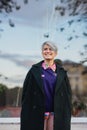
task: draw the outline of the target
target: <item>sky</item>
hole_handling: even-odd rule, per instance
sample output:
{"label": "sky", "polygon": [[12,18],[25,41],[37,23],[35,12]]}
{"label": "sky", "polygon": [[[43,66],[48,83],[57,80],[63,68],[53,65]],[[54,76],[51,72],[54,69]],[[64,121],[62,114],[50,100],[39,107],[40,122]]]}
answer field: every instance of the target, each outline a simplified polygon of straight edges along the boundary
{"label": "sky", "polygon": [[[2,19],[3,19],[3,23],[0,24],[0,29],[3,29],[3,31],[0,31],[0,73],[4,76],[9,77],[9,80],[12,84],[14,79],[18,84],[18,80],[23,82],[24,77],[29,69],[33,63],[37,62],[42,59],[41,52],[41,46],[44,41],[52,41],[57,45],[58,49],[58,54],[57,58],[64,60],[71,60],[75,62],[80,62],[82,58],[80,54],[80,52],[84,51],[84,45],[87,44],[87,38],[81,34],[86,30],[84,21],[80,22],[77,22],[79,18],[80,17],[70,17],[67,15],[68,13],[63,17],[61,17],[58,13],[54,11],[54,7],[58,1],[59,0],[52,1],[54,0],[49,1],[49,0],[40,1],[30,0],[29,4],[27,5],[23,5],[23,4],[20,0],[20,3],[22,7],[19,12],[14,10],[14,12],[8,15],[4,13],[5,14],[0,14]],[[12,19],[13,23],[14,21],[15,27],[10,27],[8,24],[8,18]],[[24,66],[24,62],[29,60],[29,68]],[[2,77],[0,82],[4,82],[3,81],[7,83],[7,81]],[[73,22],[73,24],[69,26],[69,21]],[[74,18],[74,22],[72,21]]]}

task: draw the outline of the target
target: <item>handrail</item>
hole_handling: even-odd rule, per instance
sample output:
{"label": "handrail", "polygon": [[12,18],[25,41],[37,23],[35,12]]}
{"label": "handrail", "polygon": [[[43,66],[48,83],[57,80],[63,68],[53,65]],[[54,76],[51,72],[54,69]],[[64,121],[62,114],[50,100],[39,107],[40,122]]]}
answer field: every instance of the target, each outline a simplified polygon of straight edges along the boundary
{"label": "handrail", "polygon": [[[14,117],[16,118],[12,117],[14,118],[8,117],[3,117],[1,118],[0,119],[0,124],[12,124],[10,123],[15,124],[20,124],[20,118],[16,117],[18,118]],[[72,117],[71,120],[72,125],[74,123],[80,124],[78,123],[86,123],[87,125],[87,117]]]}

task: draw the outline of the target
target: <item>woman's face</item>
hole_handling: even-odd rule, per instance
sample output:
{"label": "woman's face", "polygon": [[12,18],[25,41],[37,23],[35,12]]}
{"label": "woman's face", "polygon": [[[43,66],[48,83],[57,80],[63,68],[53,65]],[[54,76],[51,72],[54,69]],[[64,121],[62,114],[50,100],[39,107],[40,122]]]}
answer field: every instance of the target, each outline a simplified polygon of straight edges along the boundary
{"label": "woman's face", "polygon": [[54,60],[54,58],[57,54],[57,52],[56,52],[52,49],[53,48],[48,45],[44,45],[44,46],[42,50],[42,54],[44,59],[47,60]]}

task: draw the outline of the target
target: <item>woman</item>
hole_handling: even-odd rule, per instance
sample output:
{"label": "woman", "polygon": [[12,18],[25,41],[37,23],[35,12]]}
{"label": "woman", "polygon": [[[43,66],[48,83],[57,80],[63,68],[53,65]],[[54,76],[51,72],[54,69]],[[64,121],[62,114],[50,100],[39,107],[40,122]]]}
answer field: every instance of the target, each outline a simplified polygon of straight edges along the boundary
{"label": "woman", "polygon": [[39,63],[33,65],[29,71],[25,79],[23,88],[22,101],[21,120],[21,130],[70,130],[71,114],[71,89],[67,75],[65,70],[55,62],[54,61],[55,58],[57,54],[57,47],[52,43],[48,41],[42,44],[42,55],[44,59],[44,60],[39,62]]}

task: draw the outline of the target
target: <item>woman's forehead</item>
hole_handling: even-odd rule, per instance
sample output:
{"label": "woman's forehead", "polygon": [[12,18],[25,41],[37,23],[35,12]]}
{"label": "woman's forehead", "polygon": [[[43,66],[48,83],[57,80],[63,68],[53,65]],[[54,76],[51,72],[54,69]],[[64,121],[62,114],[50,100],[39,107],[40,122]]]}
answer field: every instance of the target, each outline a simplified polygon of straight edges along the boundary
{"label": "woman's forehead", "polygon": [[45,44],[43,47],[45,48],[46,47],[52,48],[49,44]]}
{"label": "woman's forehead", "polygon": [[55,52],[57,52],[57,49],[52,45],[48,43],[47,43],[42,47],[44,48],[48,48],[54,51]]}
{"label": "woman's forehead", "polygon": [[57,51],[58,50],[56,45],[54,43],[47,41],[48,42],[44,42],[42,45],[42,51],[44,47],[48,47],[55,51],[56,53]]}

